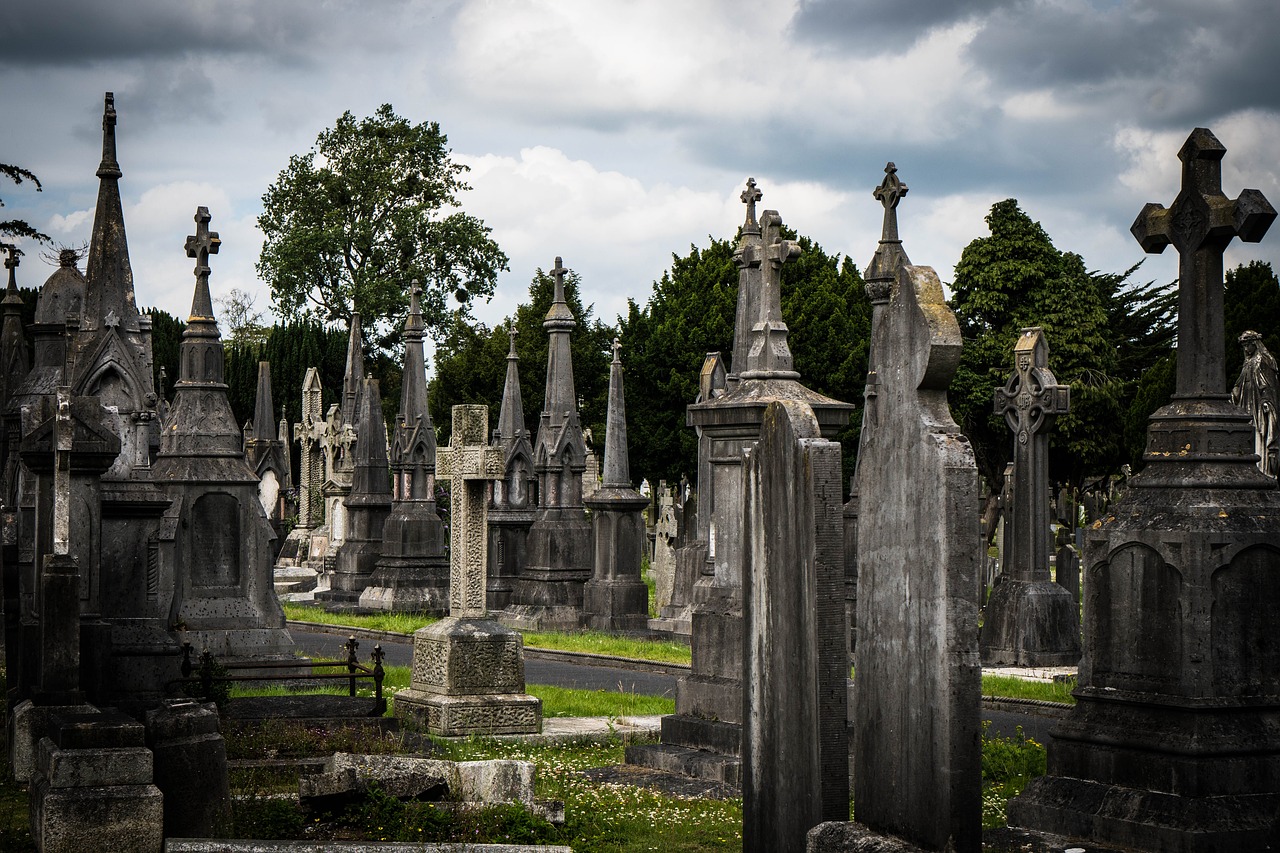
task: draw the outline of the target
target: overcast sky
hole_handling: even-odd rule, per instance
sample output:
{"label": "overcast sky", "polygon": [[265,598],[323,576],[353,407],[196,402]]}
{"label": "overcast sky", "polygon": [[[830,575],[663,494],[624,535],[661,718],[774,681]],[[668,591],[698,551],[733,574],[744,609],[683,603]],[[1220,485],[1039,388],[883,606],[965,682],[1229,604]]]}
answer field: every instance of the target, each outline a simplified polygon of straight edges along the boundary
{"label": "overcast sky", "polygon": [[[294,153],[303,153],[345,109],[363,118],[385,101],[411,121],[438,120],[457,159],[471,167],[463,207],[489,224],[512,265],[478,316],[492,325],[524,298],[535,267],[550,268],[557,254],[578,273],[599,317],[611,322],[630,297],[643,303],[675,253],[733,234],[744,216],[738,193],[752,175],[786,224],[864,267],[877,245],[882,211],[870,195],[891,159],[911,191],[899,209],[902,237],[913,262],[933,266],[947,282],[965,244],[988,233],[983,218],[995,201],[1014,196],[1062,249],[1080,253],[1090,269],[1119,272],[1144,256],[1127,229],[1146,201],[1171,204],[1179,185],[1177,151],[1193,126],[1209,126],[1227,148],[1223,186],[1229,197],[1250,186],[1280,205],[1280,5],[1271,0],[467,0],[376,3],[358,0],[17,0],[7,5],[0,58],[0,160],[34,170],[45,189],[0,184],[5,216],[24,217],[63,244],[87,242],[98,183],[103,92],[116,93],[121,186],[138,301],[186,317],[194,278],[183,248],[197,204],[208,206],[223,242],[210,279],[216,297],[236,287],[270,300],[255,273],[261,195]],[[1260,257],[1280,268],[1279,226],[1260,244],[1232,243],[1229,265]],[[41,284],[53,269],[30,251],[18,273],[24,287]],[[1175,278],[1176,256],[1171,248],[1145,264],[1142,279]]]}

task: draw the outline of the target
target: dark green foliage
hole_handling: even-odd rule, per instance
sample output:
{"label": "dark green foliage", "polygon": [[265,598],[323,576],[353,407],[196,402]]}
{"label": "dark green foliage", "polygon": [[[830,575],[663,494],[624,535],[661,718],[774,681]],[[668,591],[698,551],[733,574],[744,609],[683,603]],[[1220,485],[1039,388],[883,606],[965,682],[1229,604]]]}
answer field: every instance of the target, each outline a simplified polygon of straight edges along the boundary
{"label": "dark green foliage", "polygon": [[1145,447],[1147,431],[1151,414],[1170,402],[1176,386],[1176,352],[1170,351],[1147,370],[1140,379],[1127,410],[1124,423],[1126,446],[1129,452],[1129,463],[1136,466],[1140,464]]}
{"label": "dark green foliage", "polygon": [[[157,393],[167,400],[172,400],[174,383],[179,380],[179,357],[181,340],[186,324],[167,312],[157,308],[150,308],[143,311],[152,320],[152,343],[154,380]],[[162,388],[161,375],[162,369],[165,375]]]}
{"label": "dark green foliage", "polygon": [[1022,328],[1038,326],[1044,329],[1050,346],[1050,368],[1060,383],[1071,384],[1072,412],[1058,419],[1050,434],[1050,476],[1053,481],[1080,484],[1090,475],[1111,473],[1128,459],[1124,430],[1118,429],[1138,378],[1166,352],[1172,334],[1170,286],[1126,284],[1135,267],[1120,275],[1088,273],[1080,256],[1058,250],[1041,227],[1011,199],[995,204],[986,219],[992,234],[969,243],[956,267],[952,301],[964,338],[965,348],[949,396],[954,415],[973,444],[980,471],[990,487],[998,487],[1011,452],[1011,432],[993,410],[993,389],[1004,384],[1012,369],[1012,346]]}
{"label": "dark green foliage", "polygon": [[1225,278],[1224,303],[1224,323],[1227,390],[1233,386],[1238,376],[1244,360],[1243,349],[1238,339],[1240,334],[1247,330],[1258,331],[1263,337],[1263,343],[1273,355],[1280,353],[1280,281],[1268,262],[1254,261],[1227,271]]}
{"label": "dark green foliage", "polygon": [[[655,285],[653,295],[643,310],[633,302],[620,325],[629,401],[644,401],[642,405],[628,404],[628,433],[632,440],[631,465],[634,480],[677,482],[682,473],[694,477],[696,466],[696,435],[685,423],[685,409],[697,396],[699,371],[708,352],[720,351],[727,361],[731,357],[737,296],[738,271],[733,260],[733,242],[712,239],[705,250],[692,245],[686,257],[673,256],[672,266]],[[784,237],[799,240],[803,250],[799,258],[783,267],[782,309],[796,368],[806,386],[840,401],[860,403],[865,383],[871,310],[856,265],[829,255],[810,239],[784,228]],[[856,457],[860,410],[840,437],[843,446],[846,485]]]}
{"label": "dark green foliage", "polygon": [[989,734],[989,720],[982,723],[981,767],[983,790],[983,817],[984,829],[1005,826],[1005,806],[1008,800],[1020,793],[1032,779],[1046,774],[1046,752],[1044,746],[1026,737],[1021,728],[1017,728],[1014,737],[1003,737]]}
{"label": "dark green foliage", "polygon": [[[13,248],[19,255],[23,254],[9,238],[23,238],[46,244],[52,241],[50,237],[34,228],[23,219],[0,220],[0,253]],[[35,174],[24,168],[0,162],[0,176],[7,178],[17,185],[21,185],[25,181],[30,181],[38,192],[42,192],[42,186]],[[0,199],[0,208],[5,204]]]}
{"label": "dark green foliage", "polygon": [[[488,404],[490,430],[496,427],[504,382],[509,341],[507,330],[513,321],[518,332],[516,346],[519,358],[521,394],[526,423],[531,439],[535,437],[545,397],[546,373],[549,338],[542,324],[554,298],[554,279],[538,268],[529,289],[529,301],[518,306],[515,313],[492,331],[480,323],[472,329],[459,316],[450,324],[436,352],[436,364],[429,390],[430,409],[443,445],[451,433],[451,406],[463,403]],[[603,451],[611,348],[615,330],[595,319],[593,306],[583,306],[579,294],[579,276],[571,270],[565,275],[565,299],[578,324],[571,337],[575,392],[581,401],[580,414],[583,426],[592,430],[596,451]],[[628,399],[635,399],[628,387]]]}
{"label": "dark green foliage", "polygon": [[405,315],[411,280],[423,285],[422,307],[428,330],[440,330],[453,297],[491,296],[497,273],[507,268],[507,260],[481,221],[458,210],[459,195],[469,188],[461,178],[467,168],[452,161],[446,137],[436,122],[410,123],[385,103],[373,116],[357,121],[349,110],[318,136],[315,149],[294,157],[263,196],[263,212],[257,221],[265,236],[257,270],[270,287],[277,313],[290,320],[312,317],[326,323],[348,324],[353,309],[364,317],[372,348],[383,351],[399,340],[400,327],[389,319]]}

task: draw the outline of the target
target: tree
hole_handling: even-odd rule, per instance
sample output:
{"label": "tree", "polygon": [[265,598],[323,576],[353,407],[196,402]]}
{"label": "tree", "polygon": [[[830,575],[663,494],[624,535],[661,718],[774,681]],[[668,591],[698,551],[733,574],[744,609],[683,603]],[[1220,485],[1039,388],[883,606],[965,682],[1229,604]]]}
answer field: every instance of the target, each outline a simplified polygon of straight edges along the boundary
{"label": "tree", "polygon": [[[455,316],[436,352],[436,365],[429,391],[431,414],[444,443],[451,432],[451,406],[462,403],[482,403],[490,407],[490,429],[497,425],[510,341],[507,329],[516,325],[522,402],[529,436],[535,438],[545,397],[546,372],[549,338],[542,325],[554,298],[554,278],[538,268],[529,287],[528,301],[517,306],[516,313],[491,330],[480,324],[474,329]],[[592,430],[596,452],[603,453],[611,346],[616,330],[594,318],[594,307],[581,304],[578,274],[570,269],[564,278],[565,299],[578,324],[570,338],[574,372],[574,389],[581,402],[580,416],[583,426]],[[635,399],[628,388],[628,399]]]}
{"label": "tree", "polygon": [[321,132],[312,151],[294,156],[263,196],[263,212],[258,221],[265,238],[257,269],[269,286],[278,314],[289,321],[311,316],[325,323],[348,324],[353,309],[361,314],[374,346],[384,350],[398,339],[411,281],[417,279],[423,287],[422,308],[428,329],[440,329],[447,316],[450,295],[465,303],[471,298],[491,296],[498,272],[507,269],[507,260],[482,221],[459,210],[458,195],[470,187],[460,177],[468,168],[452,160],[446,137],[436,122],[410,123],[385,103],[370,117],[359,121],[347,110],[332,127]]}
{"label": "tree", "polygon": [[1226,272],[1224,291],[1224,324],[1227,382],[1228,390],[1240,372],[1244,357],[1239,337],[1245,330],[1255,330],[1262,334],[1264,344],[1271,353],[1280,352],[1280,281],[1269,263],[1256,260]]}
{"label": "tree", "polygon": [[[1050,437],[1050,469],[1053,480],[1081,485],[1087,475],[1110,472],[1124,460],[1123,430],[1114,429],[1122,415],[1117,342],[1108,332],[1108,303],[1098,277],[1088,272],[1079,254],[1059,252],[1041,226],[1020,209],[1015,199],[995,203],[986,219],[991,235],[972,241],[964,250],[955,270],[952,301],[964,340],[961,362],[948,393],[954,415],[972,444],[979,467],[991,493],[999,493],[1004,467],[1011,457],[1011,437],[1003,419],[993,413],[993,388],[1003,384],[1012,368],[1012,346],[1022,328],[1037,326],[1044,328],[1050,347],[1050,367],[1059,382],[1071,385],[1072,413],[1058,418]],[[1106,287],[1117,291],[1120,283],[1108,278]]]}
{"label": "tree", "polygon": [[[696,399],[700,369],[708,352],[718,351],[727,358],[731,355],[737,297],[738,272],[733,260],[734,242],[712,239],[705,250],[692,245],[686,257],[673,256],[672,266],[654,286],[653,295],[643,309],[632,300],[619,326],[629,402],[627,412],[633,477],[674,482],[683,474],[696,475],[697,436],[685,423],[685,408]],[[798,240],[803,250],[798,259],[782,267],[782,306],[795,366],[806,386],[844,402],[861,402],[866,377],[870,308],[857,267],[848,259],[827,255],[815,241],[784,228],[784,237]],[[853,473],[860,413],[841,434],[846,475]]]}
{"label": "tree", "polygon": [[263,313],[254,309],[256,297],[246,291],[233,287],[227,294],[214,300],[218,310],[219,328],[225,330],[223,337],[226,344],[230,346],[261,346],[267,341],[270,331],[263,323]]}
{"label": "tree", "polygon": [[[6,238],[23,238],[46,244],[52,241],[50,237],[34,228],[23,219],[0,220],[0,253],[11,249],[18,254],[22,254],[15,244]],[[24,168],[0,162],[0,174],[11,180],[18,186],[26,180],[33,183],[37,192],[43,191],[41,183],[34,173]],[[0,208],[5,205],[0,198]]]}

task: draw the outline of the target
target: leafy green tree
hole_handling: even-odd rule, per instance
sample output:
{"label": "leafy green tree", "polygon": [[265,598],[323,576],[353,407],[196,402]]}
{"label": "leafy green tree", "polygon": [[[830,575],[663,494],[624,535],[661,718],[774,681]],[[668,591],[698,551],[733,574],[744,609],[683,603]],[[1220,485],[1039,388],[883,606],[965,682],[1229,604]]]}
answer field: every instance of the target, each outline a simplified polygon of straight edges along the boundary
{"label": "leafy green tree", "polygon": [[287,319],[316,318],[322,322],[347,324],[353,310],[361,313],[375,349],[384,350],[399,338],[399,326],[390,320],[406,314],[410,282],[416,278],[423,287],[422,308],[428,329],[437,329],[447,318],[450,296],[463,300],[491,296],[498,272],[507,268],[507,260],[482,221],[461,211],[458,196],[470,187],[461,178],[467,167],[452,160],[446,137],[436,122],[410,123],[385,103],[371,117],[358,121],[349,110],[318,136],[315,148],[303,155],[295,155],[263,196],[263,212],[257,221],[265,237],[257,269],[270,288],[278,314]]}
{"label": "leafy green tree", "polygon": [[[731,356],[737,296],[738,271],[733,261],[734,242],[711,239],[707,249],[691,246],[688,256],[673,256],[672,266],[654,286],[653,294],[643,309],[632,300],[620,325],[629,404],[627,408],[633,478],[675,482],[683,474],[696,475],[696,435],[685,423],[685,408],[697,397],[699,372],[707,352],[719,351],[727,359]],[[805,384],[819,392],[846,402],[861,402],[866,376],[870,308],[855,264],[826,254],[816,242],[787,230],[785,236],[801,242],[801,256],[782,268],[782,306],[795,366]],[[846,474],[853,472],[860,414],[839,437],[843,445]]]}
{"label": "leafy green tree", "polygon": [[1248,329],[1256,331],[1263,335],[1263,343],[1272,354],[1280,353],[1280,280],[1268,262],[1253,261],[1227,271],[1225,278],[1224,301],[1224,324],[1227,379],[1228,388],[1235,382],[1244,360],[1243,349],[1238,339],[1240,334]]}
{"label": "leafy green tree", "polygon": [[[0,220],[0,253],[12,249],[18,253],[23,254],[9,238],[24,238],[47,244],[51,242],[51,238],[33,227],[23,219]],[[34,184],[36,192],[42,192],[42,186],[35,174],[24,168],[0,162],[0,174],[20,186],[26,180]],[[0,207],[4,206],[3,200],[0,200]]]}
{"label": "leafy green tree", "polygon": [[993,388],[1003,384],[1012,368],[1012,347],[1022,327],[1043,327],[1050,345],[1050,367],[1059,382],[1071,384],[1072,411],[1058,419],[1050,435],[1050,470],[1053,480],[1081,485],[1086,476],[1117,469],[1123,458],[1123,432],[1114,428],[1122,414],[1118,349],[1108,331],[1108,304],[1098,278],[1087,271],[1080,255],[1058,251],[1041,226],[1020,209],[1015,199],[996,203],[986,218],[991,236],[973,240],[964,250],[955,270],[952,301],[964,339],[964,350],[949,395],[954,415],[973,445],[980,472],[991,490],[999,491],[1004,468],[1011,457],[1010,433],[1002,418],[993,413]]}
{"label": "leafy green tree", "polygon": [[179,380],[179,357],[181,340],[186,324],[173,315],[159,308],[150,308],[143,311],[152,320],[152,342],[154,381],[157,392],[167,400],[172,400],[174,384]]}
{"label": "leafy green tree", "polygon": [[[529,436],[535,437],[544,401],[549,338],[542,324],[554,298],[554,278],[538,268],[528,290],[528,301],[517,306],[516,313],[492,330],[480,325],[471,329],[460,316],[454,318],[436,352],[436,365],[428,393],[432,416],[443,442],[451,433],[451,406],[462,403],[483,403],[490,407],[490,430],[497,424],[510,341],[507,330],[516,324],[522,402]],[[603,453],[612,339],[616,330],[594,318],[594,307],[581,304],[578,274],[571,270],[565,275],[565,298],[578,324],[571,337],[575,391],[581,402],[580,415],[583,426],[592,430],[596,452]]]}

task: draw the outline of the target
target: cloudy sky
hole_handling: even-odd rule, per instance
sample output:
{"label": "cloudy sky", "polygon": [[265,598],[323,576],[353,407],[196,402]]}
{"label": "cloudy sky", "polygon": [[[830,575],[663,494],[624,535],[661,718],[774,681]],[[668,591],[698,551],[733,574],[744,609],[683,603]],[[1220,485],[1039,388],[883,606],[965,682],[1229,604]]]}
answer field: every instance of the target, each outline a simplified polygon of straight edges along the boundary
{"label": "cloudy sky", "polygon": [[[1144,256],[1127,229],[1145,202],[1172,203],[1180,177],[1176,152],[1193,126],[1209,126],[1227,146],[1223,187],[1230,196],[1252,186],[1280,205],[1280,16],[1275,0],[435,0],[373,3],[365,0],[17,0],[6,8],[0,64],[0,160],[32,169],[45,187],[0,185],[6,215],[26,218],[65,245],[87,242],[97,187],[103,91],[115,91],[125,213],[139,302],[187,316],[193,279],[183,247],[197,205],[207,205],[224,242],[210,281],[216,296],[234,287],[269,297],[253,271],[262,239],[255,226],[262,193],[294,153],[302,153],[345,109],[364,117],[386,101],[412,121],[439,121],[458,160],[471,167],[463,208],[486,221],[512,262],[492,302],[476,310],[490,324],[512,312],[537,267],[549,268],[558,254],[580,274],[598,316],[611,321],[630,297],[643,302],[675,253],[733,234],[744,213],[737,196],[751,175],[787,224],[864,267],[878,240],[881,210],[870,194],[891,159],[911,191],[900,207],[901,234],[912,259],[949,280],[964,244],[987,233],[983,218],[993,202],[1014,196],[1063,249],[1080,253],[1092,270],[1120,271]],[[1260,257],[1280,267],[1280,226],[1261,244],[1232,243],[1229,265]],[[1176,254],[1169,250],[1146,261],[1143,279],[1176,277]],[[53,270],[31,251],[19,271],[21,284],[34,287]]]}

